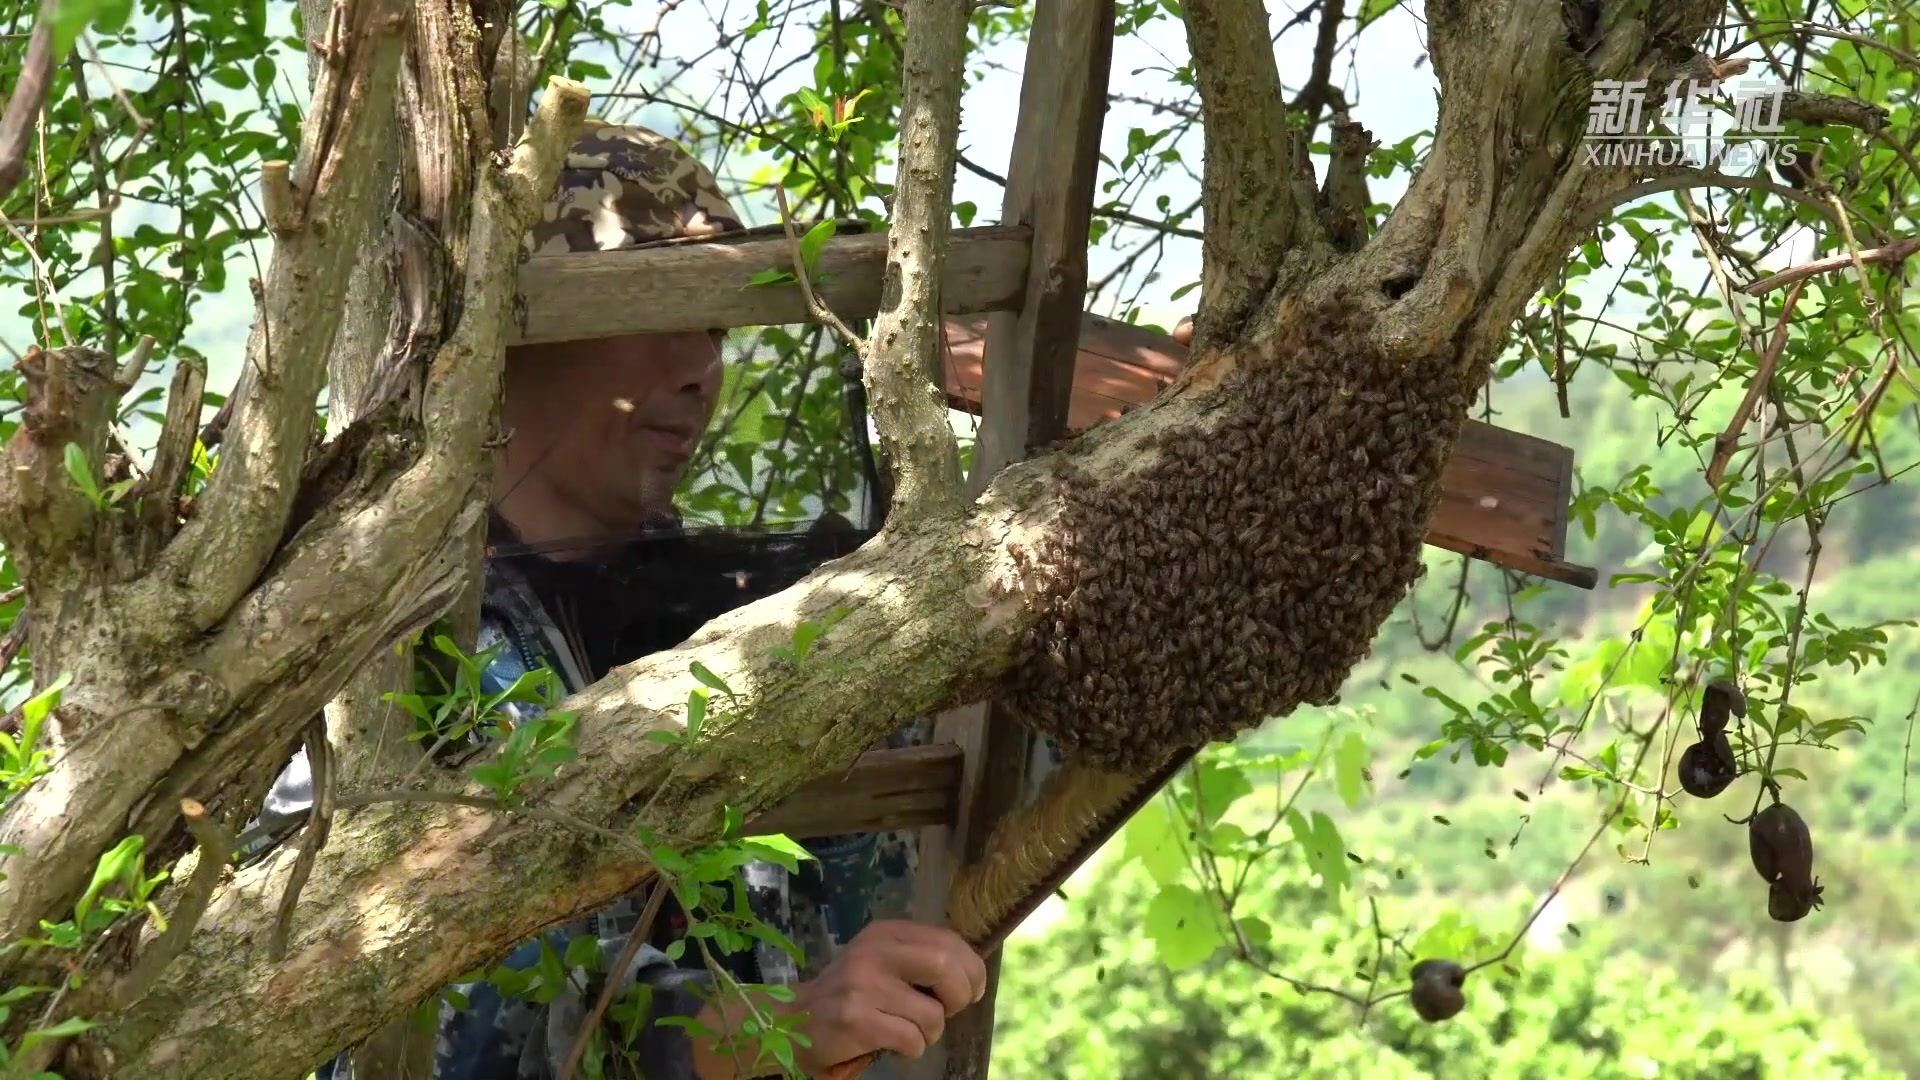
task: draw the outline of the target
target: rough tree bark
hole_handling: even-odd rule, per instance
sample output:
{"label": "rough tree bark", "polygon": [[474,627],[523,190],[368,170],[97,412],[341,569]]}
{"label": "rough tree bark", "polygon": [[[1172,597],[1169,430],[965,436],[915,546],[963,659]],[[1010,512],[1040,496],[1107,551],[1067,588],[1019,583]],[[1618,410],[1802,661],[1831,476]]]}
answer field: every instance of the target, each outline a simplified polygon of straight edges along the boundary
{"label": "rough tree bark", "polygon": [[[1299,313],[1330,301],[1358,314],[1387,358],[1448,357],[1467,381],[1481,379],[1522,306],[1632,176],[1587,165],[1579,147],[1591,78],[1662,78],[1718,14],[1718,0],[1583,1],[1571,19],[1557,0],[1433,0],[1426,7],[1442,109],[1433,153],[1378,236],[1351,252],[1350,221],[1323,217],[1310,161],[1282,102],[1260,0],[1189,0],[1185,12],[1206,115],[1205,278],[1195,365],[1161,399],[1050,454],[1005,469],[969,507],[895,516],[878,538],[787,591],[717,619],[682,647],[626,666],[577,696],[579,760],[530,794],[545,816],[505,816],[464,806],[399,802],[340,812],[300,901],[285,962],[265,960],[276,904],[295,857],[287,851],[222,883],[179,959],[87,1040],[74,1064],[97,1075],[228,1077],[297,1075],[519,939],[631,889],[647,871],[634,851],[560,819],[623,831],[641,823],[686,844],[716,833],[723,803],[753,816],[808,779],[837,771],[904,720],[982,697],[1017,661],[1042,606],[1024,558],[1059,533],[1071,489],[1119,490],[1154,464],[1163,436],[1213,432],[1227,411],[1209,393],[1230,375],[1271,376],[1272,348]],[[0,818],[0,839],[26,848],[0,886],[0,933],[14,935],[70,905],[98,853],[132,830],[166,851],[186,849],[179,800],[197,798],[230,823],[251,807],[311,716],[373,652],[450,604],[466,569],[461,541],[475,526],[518,238],[585,103],[577,88],[555,86],[509,165],[482,154],[482,81],[457,74],[438,92],[418,76],[487,56],[471,7],[447,0],[421,4],[411,82],[403,79],[400,0],[339,0],[294,181],[268,201],[289,209],[262,298],[228,450],[197,515],[150,560],[130,560],[114,524],[62,483],[59,448],[70,440],[97,454],[116,381],[109,358],[62,354],[45,366],[0,486],[0,529],[28,578],[38,677],[74,674],[58,723],[55,772]],[[425,109],[449,137],[433,195],[415,191],[454,268],[437,300],[392,367],[395,404],[371,409],[303,481],[312,400],[337,333],[352,260],[339,225],[388,193],[356,189],[351,162],[392,108]],[[680,723],[697,658],[743,694],[740,710],[710,717],[695,748],[665,749],[640,734]],[[904,140],[927,139],[946,176],[901,172],[903,205],[943,222],[952,143],[938,144],[945,118],[911,118]],[[949,451],[909,387],[895,386],[892,437],[935,474],[949,474]],[[868,374],[905,371],[931,313],[901,304]],[[848,611],[797,673],[771,658],[796,623],[838,607]],[[910,290],[928,246],[892,248],[890,271]]]}

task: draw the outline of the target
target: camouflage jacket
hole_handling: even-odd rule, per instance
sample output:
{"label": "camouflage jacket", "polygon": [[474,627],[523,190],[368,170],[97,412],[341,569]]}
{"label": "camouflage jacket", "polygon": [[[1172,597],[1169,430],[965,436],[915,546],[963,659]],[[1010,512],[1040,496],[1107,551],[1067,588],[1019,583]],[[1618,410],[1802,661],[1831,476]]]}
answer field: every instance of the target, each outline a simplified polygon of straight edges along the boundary
{"label": "camouflage jacket", "polygon": [[[784,931],[800,948],[807,964],[801,969],[786,952],[761,944],[748,956],[730,958],[734,976],[744,982],[791,984],[810,977],[873,918],[906,918],[915,866],[915,845],[912,833],[866,833],[805,842],[818,861],[806,863],[797,877],[772,864],[749,864],[742,874],[749,904],[759,919]],[[549,1006],[504,997],[489,984],[458,985],[465,1008],[443,1003],[436,1041],[434,1080],[555,1080],[577,1032],[604,983],[578,967],[568,973],[565,988]],[[526,673],[544,665],[557,672],[568,693],[584,688],[589,675],[530,584],[504,560],[491,561],[478,644],[481,652],[501,645],[482,677],[485,692],[500,693]],[[693,1015],[700,1009],[709,978],[702,969],[674,964],[658,946],[673,929],[662,926],[619,980],[652,985],[652,1018]],[[582,935],[598,940],[602,971],[610,971],[638,919],[642,898],[637,894],[543,935],[559,957]],[[272,834],[254,853],[288,835],[304,821],[311,803],[311,775],[303,752],[296,755],[268,795],[258,822]],[[693,1075],[690,1044],[683,1028],[651,1024],[628,1053],[646,1080],[683,1080]],[[383,1080],[354,1075],[350,1053],[344,1053],[317,1073],[317,1080]],[[514,968],[529,969],[541,962],[541,941],[524,942],[501,963]],[[886,740],[892,748],[925,743],[932,727],[921,719]],[[508,706],[511,719],[526,719],[528,706]],[[873,1080],[887,1080],[886,1062],[867,1074]]]}

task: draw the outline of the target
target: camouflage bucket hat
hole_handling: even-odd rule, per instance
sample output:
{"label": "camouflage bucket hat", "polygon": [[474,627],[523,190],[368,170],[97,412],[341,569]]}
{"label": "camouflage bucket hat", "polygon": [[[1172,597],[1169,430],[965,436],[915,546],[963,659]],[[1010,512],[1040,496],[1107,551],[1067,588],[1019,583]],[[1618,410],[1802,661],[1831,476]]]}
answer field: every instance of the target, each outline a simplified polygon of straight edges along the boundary
{"label": "camouflage bucket hat", "polygon": [[524,247],[529,255],[615,250],[673,238],[717,235],[743,229],[742,222],[721,192],[713,173],[672,139],[640,126],[610,124],[590,120],[567,157],[556,192],[529,233]]}

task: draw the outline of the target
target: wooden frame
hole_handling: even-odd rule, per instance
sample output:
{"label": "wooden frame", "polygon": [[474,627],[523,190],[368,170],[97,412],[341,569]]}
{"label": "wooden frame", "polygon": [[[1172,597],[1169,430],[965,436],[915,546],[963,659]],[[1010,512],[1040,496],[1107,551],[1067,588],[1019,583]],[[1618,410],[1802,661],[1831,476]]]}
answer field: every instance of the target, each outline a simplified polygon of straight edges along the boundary
{"label": "wooden frame", "polygon": [[[669,243],[621,251],[534,257],[524,264],[520,284],[522,320],[512,341],[522,343],[806,322],[810,317],[798,289],[790,285],[745,286],[761,269],[791,267],[789,244],[783,237]],[[1543,440],[1470,421],[1443,479],[1442,504],[1432,525],[1429,543],[1519,571],[1593,589],[1595,571],[1565,562],[1565,513],[1573,495],[1572,450]],[[1031,224],[956,230],[942,297],[949,316],[946,391],[954,406],[979,413],[988,388],[984,355],[991,314],[1017,312],[1037,234]],[[1166,334],[1081,312],[1066,431],[1076,431],[1151,400],[1184,366],[1187,351]],[[878,308],[885,254],[884,232],[836,237],[825,245],[820,262],[825,300],[846,318],[870,317]],[[985,429],[982,462],[1012,460]],[[635,281],[646,281],[646,303],[634,303]],[[1026,405],[1010,423],[1027,426]]]}

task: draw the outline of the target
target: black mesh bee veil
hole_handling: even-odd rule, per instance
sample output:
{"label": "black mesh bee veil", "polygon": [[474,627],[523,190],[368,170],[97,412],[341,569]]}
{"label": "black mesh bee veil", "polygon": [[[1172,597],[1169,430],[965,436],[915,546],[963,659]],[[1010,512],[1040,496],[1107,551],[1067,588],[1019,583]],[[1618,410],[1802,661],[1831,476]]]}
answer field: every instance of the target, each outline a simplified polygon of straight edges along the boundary
{"label": "black mesh bee veil", "polygon": [[672,516],[623,535],[589,536],[557,542],[525,543],[499,512],[489,518],[487,555],[492,566],[509,568],[531,586],[596,676],[619,664],[677,645],[717,615],[790,586],[824,563],[849,553],[875,534],[885,515],[886,497],[872,447],[858,364],[825,335],[771,327],[733,333],[727,342],[726,381],[712,420],[677,489]]}

